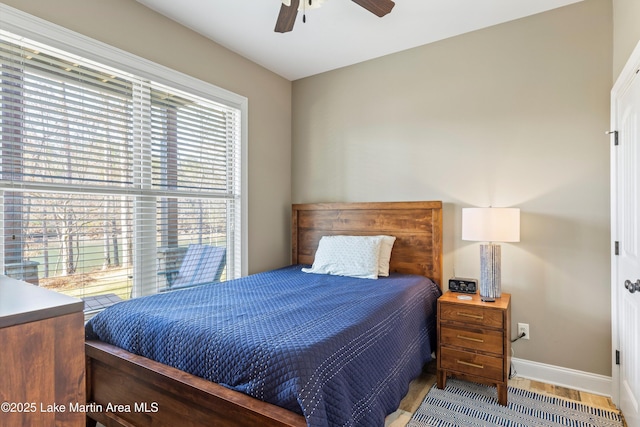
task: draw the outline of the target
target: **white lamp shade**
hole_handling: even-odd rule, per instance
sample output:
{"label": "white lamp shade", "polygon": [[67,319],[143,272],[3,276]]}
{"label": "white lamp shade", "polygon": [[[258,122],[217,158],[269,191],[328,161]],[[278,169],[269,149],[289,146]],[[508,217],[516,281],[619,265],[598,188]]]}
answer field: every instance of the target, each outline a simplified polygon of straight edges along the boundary
{"label": "white lamp shade", "polygon": [[496,242],[520,242],[520,208],[462,208],[462,240],[469,241]]}

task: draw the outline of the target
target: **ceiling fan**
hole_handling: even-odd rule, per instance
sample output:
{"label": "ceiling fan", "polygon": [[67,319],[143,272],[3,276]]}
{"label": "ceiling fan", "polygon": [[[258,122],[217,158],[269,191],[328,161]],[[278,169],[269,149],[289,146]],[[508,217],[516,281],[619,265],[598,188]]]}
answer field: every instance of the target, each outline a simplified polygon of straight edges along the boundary
{"label": "ceiling fan", "polygon": [[[293,28],[301,0],[293,0],[288,1],[284,0],[282,4],[280,10],[276,23],[275,32],[285,33],[291,31]],[[394,1],[390,0],[351,0],[354,2],[379,17],[383,17],[391,11],[395,5]],[[316,0],[302,0],[310,5]]]}

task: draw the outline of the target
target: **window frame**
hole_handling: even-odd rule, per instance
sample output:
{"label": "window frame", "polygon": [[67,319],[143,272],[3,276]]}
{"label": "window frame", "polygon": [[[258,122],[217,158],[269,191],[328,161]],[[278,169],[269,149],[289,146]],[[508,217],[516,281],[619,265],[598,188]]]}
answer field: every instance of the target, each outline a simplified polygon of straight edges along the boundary
{"label": "window frame", "polygon": [[[239,110],[241,115],[240,130],[241,134],[240,145],[241,168],[240,166],[240,207],[241,214],[235,229],[240,231],[240,271],[241,276],[248,275],[248,214],[247,209],[248,189],[248,98],[172,69],[62,27],[0,3],[0,18],[1,28],[15,34],[49,46],[141,77]],[[142,256],[136,252],[134,256]]]}

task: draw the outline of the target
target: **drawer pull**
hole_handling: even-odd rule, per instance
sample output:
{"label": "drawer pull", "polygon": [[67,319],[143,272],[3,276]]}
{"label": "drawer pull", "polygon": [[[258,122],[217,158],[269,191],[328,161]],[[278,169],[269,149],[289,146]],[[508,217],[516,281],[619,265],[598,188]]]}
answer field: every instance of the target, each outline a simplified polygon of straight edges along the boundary
{"label": "drawer pull", "polygon": [[457,335],[458,340],[459,339],[476,342],[480,343],[484,343],[484,341],[485,340],[476,338],[463,336],[461,335]]}
{"label": "drawer pull", "polygon": [[477,315],[461,312],[457,312],[457,315],[465,317],[467,317],[481,320],[485,319],[483,315]]}
{"label": "drawer pull", "polygon": [[484,365],[471,363],[459,360],[456,360],[457,363],[460,364],[467,366],[474,367],[474,368],[483,369],[484,367]]}

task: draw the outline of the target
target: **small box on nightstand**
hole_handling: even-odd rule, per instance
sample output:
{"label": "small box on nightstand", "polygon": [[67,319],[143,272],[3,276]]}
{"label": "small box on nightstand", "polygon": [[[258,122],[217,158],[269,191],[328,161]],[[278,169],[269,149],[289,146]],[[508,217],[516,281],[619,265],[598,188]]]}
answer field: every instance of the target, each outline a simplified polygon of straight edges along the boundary
{"label": "small box on nightstand", "polygon": [[449,291],[454,292],[464,293],[468,293],[473,294],[477,292],[478,286],[478,279],[462,278],[454,277],[449,279],[448,286]]}

